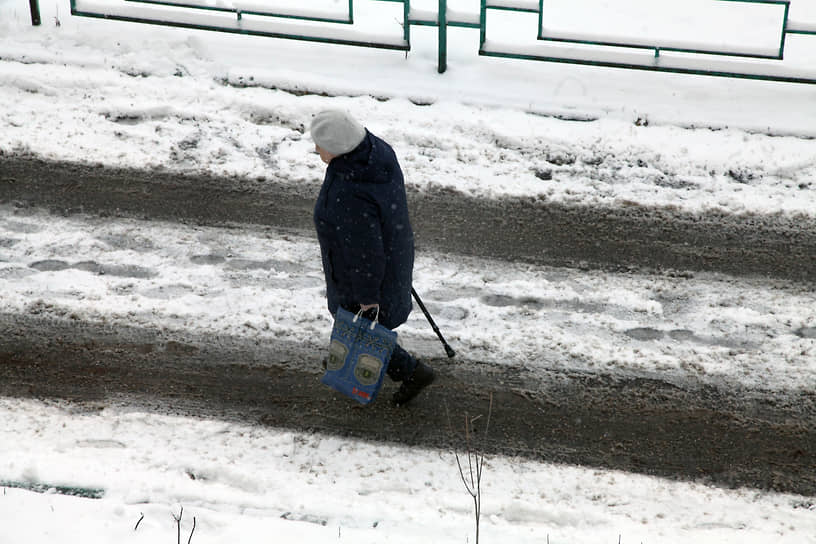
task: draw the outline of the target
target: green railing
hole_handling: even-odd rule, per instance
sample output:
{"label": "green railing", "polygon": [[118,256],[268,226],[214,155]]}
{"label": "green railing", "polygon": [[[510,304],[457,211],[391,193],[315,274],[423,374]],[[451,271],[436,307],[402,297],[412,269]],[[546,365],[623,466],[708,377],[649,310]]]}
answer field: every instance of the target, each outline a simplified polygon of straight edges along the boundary
{"label": "green railing", "polygon": [[[585,39],[549,37],[543,34],[543,0],[539,0],[539,29],[538,40],[566,43],[573,43],[589,45],[653,50],[655,58],[660,56],[661,51],[740,57],[777,60],[782,60],[784,51],[787,31],[786,29],[790,5],[790,0],[716,0],[723,2],[732,2],[773,5],[783,6],[784,10],[784,15],[782,19],[782,30],[778,49],[775,54],[760,54],[748,52],[717,50],[712,48],[696,48],[679,46],[647,44],[628,42],[619,42]],[[483,5],[486,0],[482,0]]]}
{"label": "green railing", "polygon": [[[233,7],[213,6],[206,0],[126,0],[107,4],[102,0],[71,0],[72,15],[186,28],[336,44],[411,51],[411,26],[432,26],[438,28],[438,72],[443,73],[447,69],[448,27],[479,29],[479,55],[487,56],[618,68],[812,84],[816,83],[816,67],[802,73],[779,66],[784,59],[787,37],[791,35],[816,36],[816,22],[808,24],[796,23],[789,20],[791,0],[710,0],[716,2],[778,6],[780,13],[778,46],[766,52],[757,52],[756,48],[694,47],[671,41],[633,39],[621,40],[599,39],[587,34],[560,35],[544,31],[545,0],[479,0],[478,10],[466,13],[450,11],[446,0],[438,0],[437,9],[424,12],[412,8],[410,0],[369,0],[373,3],[402,3],[402,36],[367,35],[356,31],[353,0],[347,0],[347,8],[342,15],[311,12],[302,8],[273,10]],[[488,14],[494,11],[515,12],[538,17],[538,33],[530,37],[531,47],[520,47],[488,41]],[[276,27],[280,20],[301,20],[317,26],[307,28]],[[747,59],[775,62],[755,66],[745,65]],[[693,61],[663,53],[675,53],[694,57]],[[566,51],[567,46],[580,46],[581,52]],[[34,22],[36,0],[30,0]],[[644,50],[654,52],[650,57],[642,56]]]}
{"label": "green railing", "polygon": [[127,0],[127,1],[175,7],[196,9],[201,10],[235,14],[239,21],[243,15],[254,15],[264,17],[270,17],[288,19],[305,20],[330,23],[347,24],[353,24],[353,0],[348,0],[348,6],[345,17],[339,18],[330,16],[314,15],[313,16],[300,14],[294,11],[290,12],[283,11],[275,12],[264,10],[247,9],[243,10],[233,7],[224,7],[208,5],[201,2],[178,2],[170,0]]}
{"label": "green railing", "polygon": [[[200,30],[215,31],[248,35],[346,45],[408,51],[410,47],[407,37],[390,40],[371,38],[351,32],[343,33],[332,32],[334,35],[309,34],[302,31],[270,30],[264,21],[251,21],[246,18],[250,16],[271,20],[289,19],[331,24],[353,25],[354,19],[353,0],[348,0],[347,16],[343,18],[315,15],[304,15],[303,10],[277,11],[217,7],[193,1],[177,2],[170,0],[126,0],[125,4],[143,4],[147,6],[153,5],[163,8],[178,8],[178,12],[157,11],[151,12],[148,7],[140,10],[117,7],[112,4],[104,9],[93,10],[93,3],[82,0],[71,0],[71,15],[129,22],[151,24]],[[190,13],[201,12],[200,16],[186,16],[182,11]],[[225,13],[231,14],[235,17],[229,20],[221,17]],[[408,8],[407,0],[405,14]]]}
{"label": "green railing", "polygon": [[[705,56],[709,55],[735,58],[748,58],[780,61],[784,59],[786,39],[789,34],[816,35],[816,25],[794,26],[789,23],[790,0],[712,0],[718,2],[773,5],[780,6],[783,10],[780,26],[779,46],[774,54],[762,54],[732,50],[725,50],[642,43],[635,41],[608,41],[589,38],[548,36],[543,33],[544,0],[538,0],[538,41],[593,46],[599,51],[598,55],[587,54],[583,56],[551,55],[494,49],[488,45],[486,23],[488,10],[511,10],[521,12],[533,11],[526,7],[512,7],[511,3],[505,2],[500,5],[491,5],[490,0],[481,0],[480,55],[487,56],[629,69],[763,80],[816,84],[816,71],[811,75],[786,74],[782,72],[768,73],[757,71],[739,71],[733,66],[729,69],[721,63],[717,63],[721,68],[692,66],[679,62],[675,64],[658,62],[662,52],[674,52]],[[640,61],[611,60],[604,55],[611,47],[633,50],[650,50],[654,52],[654,60],[650,62]]]}

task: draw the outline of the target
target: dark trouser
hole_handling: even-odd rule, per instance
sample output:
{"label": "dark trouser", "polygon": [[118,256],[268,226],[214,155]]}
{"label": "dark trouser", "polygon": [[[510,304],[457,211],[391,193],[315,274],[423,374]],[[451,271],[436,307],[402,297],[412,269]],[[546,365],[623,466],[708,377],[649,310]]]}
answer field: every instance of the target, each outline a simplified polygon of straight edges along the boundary
{"label": "dark trouser", "polygon": [[411,376],[416,368],[417,362],[415,358],[397,343],[394,350],[388,366],[387,372],[390,378],[395,381],[401,381]]}

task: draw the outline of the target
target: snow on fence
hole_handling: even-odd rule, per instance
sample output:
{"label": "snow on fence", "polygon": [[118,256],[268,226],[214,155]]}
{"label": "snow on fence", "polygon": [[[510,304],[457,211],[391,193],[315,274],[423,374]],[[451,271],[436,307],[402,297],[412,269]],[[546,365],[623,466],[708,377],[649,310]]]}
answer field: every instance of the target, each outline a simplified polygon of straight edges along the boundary
{"label": "snow on fence", "polygon": [[336,18],[337,12],[333,14],[319,11],[311,7],[304,9],[289,5],[278,11],[271,10],[259,11],[252,9],[244,11],[240,8],[255,6],[244,2],[201,1],[179,2],[172,0],[71,0],[72,15],[142,23],[288,39],[294,39],[327,43],[401,50],[409,50],[409,43],[405,37],[378,31],[370,25],[371,30],[360,29],[354,22],[352,0],[348,0],[348,17]]}
{"label": "snow on fence", "polygon": [[[306,6],[299,0],[71,0],[72,15],[242,34],[411,51],[411,26],[433,26],[438,28],[438,72],[447,70],[447,30],[450,26],[479,30],[479,55],[655,71],[816,84],[816,9],[814,0],[652,0],[490,0],[357,0],[357,10],[353,0],[311,0]],[[34,23],[36,0],[30,0]]]}

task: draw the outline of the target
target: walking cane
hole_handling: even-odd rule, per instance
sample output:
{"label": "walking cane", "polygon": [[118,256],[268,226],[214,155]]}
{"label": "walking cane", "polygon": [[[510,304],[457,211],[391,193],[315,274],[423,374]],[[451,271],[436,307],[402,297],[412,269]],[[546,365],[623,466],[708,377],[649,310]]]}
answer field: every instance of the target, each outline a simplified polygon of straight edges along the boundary
{"label": "walking cane", "polygon": [[422,311],[443,345],[446,353],[449,358],[455,357],[455,352],[446,341],[433,319],[414,288],[412,286],[411,290],[412,294]]}

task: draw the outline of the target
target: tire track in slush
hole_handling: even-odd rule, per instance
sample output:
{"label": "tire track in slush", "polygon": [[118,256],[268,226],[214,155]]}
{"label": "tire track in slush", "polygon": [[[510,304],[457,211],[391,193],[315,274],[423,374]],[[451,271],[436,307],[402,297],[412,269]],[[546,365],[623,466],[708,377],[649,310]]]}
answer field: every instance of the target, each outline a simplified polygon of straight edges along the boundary
{"label": "tire track in slush", "polygon": [[0,394],[11,397],[63,399],[87,410],[121,403],[133,408],[236,421],[410,445],[447,449],[459,445],[447,419],[486,413],[491,394],[494,406],[488,435],[477,425],[475,430],[486,453],[525,457],[540,461],[583,465],[732,487],[742,486],[811,496],[816,494],[816,454],[812,447],[816,440],[812,415],[816,410],[816,395],[804,391],[782,399],[709,386],[679,386],[655,379],[617,377],[564,371],[533,374],[517,368],[433,359],[440,378],[414,404],[397,409],[385,400],[396,387],[387,383],[381,400],[364,409],[353,407],[350,401],[330,392],[319,382],[320,369],[311,352],[299,345],[280,341],[263,344],[236,337],[169,333],[165,330],[110,326],[45,317],[0,314]]}

